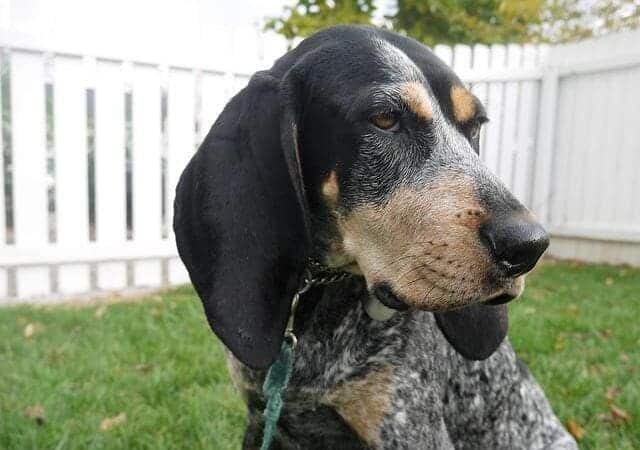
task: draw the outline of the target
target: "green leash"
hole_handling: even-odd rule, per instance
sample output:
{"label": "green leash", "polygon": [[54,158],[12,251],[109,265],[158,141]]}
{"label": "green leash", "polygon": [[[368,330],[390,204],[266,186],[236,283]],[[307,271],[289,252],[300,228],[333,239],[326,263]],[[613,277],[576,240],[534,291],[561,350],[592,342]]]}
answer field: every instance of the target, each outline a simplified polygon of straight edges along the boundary
{"label": "green leash", "polygon": [[288,384],[293,368],[293,345],[285,339],[282,344],[278,358],[272,364],[269,369],[263,385],[263,391],[268,400],[264,413],[265,422],[261,450],[268,450],[271,444],[280,415],[283,404],[282,395]]}
{"label": "green leash", "polygon": [[294,351],[297,344],[297,338],[294,332],[294,318],[301,295],[305,293],[313,286],[327,284],[340,281],[352,275],[348,273],[337,271],[314,277],[312,271],[307,268],[300,287],[292,299],[291,310],[285,332],[283,341],[278,358],[270,366],[263,384],[263,392],[268,401],[263,413],[265,421],[261,450],[268,450],[273,440],[277,424],[280,417],[283,404],[283,394],[287,387],[293,370],[293,361]]}
{"label": "green leash", "polygon": [[282,344],[278,358],[270,366],[263,384],[263,393],[267,399],[267,403],[263,413],[265,420],[262,445],[260,450],[268,450],[274,437],[276,427],[281,414],[283,403],[282,395],[287,387],[293,368],[293,352],[297,344],[297,338],[293,331],[295,314],[301,295],[308,291],[316,281],[307,270],[303,279],[302,287],[298,289],[292,300],[291,309]]}

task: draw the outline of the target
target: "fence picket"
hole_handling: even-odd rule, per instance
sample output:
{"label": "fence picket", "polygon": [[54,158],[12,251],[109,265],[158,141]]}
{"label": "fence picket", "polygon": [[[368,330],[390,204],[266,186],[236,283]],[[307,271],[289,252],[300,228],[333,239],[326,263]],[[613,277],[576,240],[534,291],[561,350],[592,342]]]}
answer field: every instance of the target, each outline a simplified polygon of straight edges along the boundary
{"label": "fence picket", "polygon": [[[599,164],[590,164],[597,159],[585,159],[585,155],[579,155],[583,161],[584,172],[581,177],[585,180],[592,180],[596,179],[609,180],[615,179],[620,176],[621,166],[631,161],[632,150],[623,146],[621,139],[627,131],[622,126],[627,112],[623,106],[627,97],[631,94],[630,86],[623,85],[624,73],[615,72],[606,77],[610,85],[601,87],[601,91],[607,95],[597,97],[598,103],[594,107],[592,114],[594,121],[589,125],[597,134]],[[600,227],[610,227],[615,226],[615,208],[618,201],[619,189],[616,183],[606,182],[602,183],[589,183],[598,189],[595,203],[583,201],[581,215],[585,222],[589,222]],[[594,210],[599,212],[599,217],[595,217]],[[632,175],[629,179],[634,179]],[[636,204],[640,205],[640,201]]]}
{"label": "fence picket", "polygon": [[[606,185],[586,181],[597,179],[608,179],[616,174],[607,173],[607,160],[616,158],[617,149],[613,146],[607,151],[602,151],[606,145],[606,127],[617,127],[611,115],[616,113],[608,109],[609,101],[616,101],[617,105],[621,101],[615,97],[616,87],[614,82],[612,86],[607,86],[604,81],[592,75],[578,76],[574,81],[578,100],[573,116],[574,124],[573,133],[566,149],[570,164],[568,175],[572,181],[566,188],[566,201],[565,205],[569,223],[587,223],[591,226],[595,225],[608,215],[601,215],[605,206],[602,201],[602,196],[606,189]],[[609,197],[605,203],[611,202],[613,197]]]}
{"label": "fence picket", "polygon": [[549,68],[545,73],[541,83],[538,113],[538,123],[536,137],[536,156],[533,171],[536,184],[533,191],[531,209],[543,223],[550,223],[551,217],[552,205],[554,201],[552,197],[552,185],[555,173],[552,174],[554,158],[554,145],[556,141],[556,122],[560,117],[558,102],[559,86],[558,69]]}
{"label": "fence picket", "polygon": [[[38,53],[11,52],[11,89],[13,157],[13,172],[15,245],[15,249],[35,249],[49,246],[48,239],[47,188],[48,182],[46,169],[45,136],[45,89],[44,56]],[[50,280],[48,267],[21,267],[16,270],[17,296],[22,297],[35,297],[50,294]]]}
{"label": "fence picket", "polygon": [[[518,119],[518,106],[520,102],[520,81],[508,81],[504,85],[503,100],[502,122],[500,144],[500,153],[498,171],[500,177],[511,190],[514,186],[514,168],[516,161],[516,126]],[[522,55],[522,50],[520,46],[510,44],[507,48],[507,69],[517,69],[521,67]]]}
{"label": "fence picket", "polygon": [[[96,115],[95,119],[96,135],[96,240],[98,244],[123,247],[126,243],[125,178],[125,127],[124,76],[121,63],[102,60],[98,60],[96,70]],[[97,268],[97,288],[109,290],[121,289],[127,286],[127,271],[125,262],[112,261],[108,262],[99,262]]]}
{"label": "fence picket", "polygon": [[[133,65],[132,113],[133,141],[132,149],[133,227],[133,243],[145,247],[153,248],[160,245],[162,232],[161,213],[162,188],[161,179],[161,75],[157,66]],[[133,284],[138,287],[157,286],[162,283],[161,262],[157,260],[141,260],[133,263]]]}
{"label": "fence picket", "polygon": [[[484,160],[487,165],[494,173],[498,174],[499,168],[499,163],[503,116],[503,83],[499,81],[495,81],[488,84],[488,104],[486,106],[488,116],[490,120],[486,127],[484,151]],[[493,70],[504,70],[506,59],[506,51],[504,46],[498,45],[490,46],[490,68]]]}
{"label": "fence picket", "polygon": [[[473,70],[477,70],[485,72],[488,71],[489,65],[489,48],[485,45],[478,44],[473,47]],[[479,82],[477,83],[473,83],[471,90],[486,108],[488,101],[488,84],[484,82]],[[485,153],[486,139],[487,125],[483,125],[481,130],[480,143],[480,157],[483,162],[485,161]]]}
{"label": "fence picket", "polygon": [[[539,93],[539,81],[526,81],[520,81],[520,93],[518,107],[517,122],[515,126],[516,136],[515,140],[513,184],[513,192],[525,205],[530,206],[531,202],[532,165],[535,149],[535,131],[537,124],[537,101]],[[538,54],[538,48],[532,45],[524,45],[522,55],[522,68],[535,68]]]}
{"label": "fence picket", "polygon": [[453,68],[455,72],[464,72],[468,71],[471,67],[472,63],[472,50],[470,46],[464,45],[455,45],[453,51]]}
{"label": "fence picket", "polygon": [[[54,128],[55,162],[57,238],[56,245],[61,253],[68,249],[83,247],[89,243],[88,210],[86,95],[83,61],[79,58],[60,56],[55,61],[53,91],[54,98],[53,121]],[[91,288],[88,264],[61,265],[58,269],[58,291],[62,294],[72,294],[86,292]]]}
{"label": "fence picket", "polygon": [[566,207],[566,197],[556,194],[564,191],[569,183],[575,181],[568,178],[567,167],[569,166],[570,138],[575,128],[575,122],[573,118],[579,100],[576,94],[576,88],[574,80],[567,80],[565,77],[560,83],[560,96],[557,101],[557,105],[558,111],[557,115],[558,119],[568,131],[560,134],[556,138],[553,155],[553,160],[551,164],[553,171],[551,179],[550,200],[551,206],[549,220],[551,223],[563,225],[567,223],[568,219]]}

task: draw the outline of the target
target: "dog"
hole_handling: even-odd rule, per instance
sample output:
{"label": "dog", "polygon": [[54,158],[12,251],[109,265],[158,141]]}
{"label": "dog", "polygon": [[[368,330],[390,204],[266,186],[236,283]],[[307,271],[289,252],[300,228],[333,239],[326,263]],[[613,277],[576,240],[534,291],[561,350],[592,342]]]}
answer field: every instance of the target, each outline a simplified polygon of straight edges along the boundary
{"label": "dog", "polygon": [[[227,348],[231,378],[248,406],[248,424],[242,448],[259,449],[263,437],[265,398],[262,391],[266,370],[279,354],[290,313],[297,339],[293,368],[271,449],[572,449],[578,446],[557,419],[541,389],[507,341],[507,302],[521,295],[525,278],[548,246],[547,232],[479,159],[479,132],[487,117],[482,104],[432,51],[414,40],[388,31],[361,26],[337,26],[318,32],[278,59],[270,70],[258,72],[227,105],[183,173],[176,190],[174,226],[178,250],[202,303],[210,326]],[[298,310],[292,311],[292,302],[311,260],[327,271],[352,275],[338,282],[313,286],[300,297]]]}

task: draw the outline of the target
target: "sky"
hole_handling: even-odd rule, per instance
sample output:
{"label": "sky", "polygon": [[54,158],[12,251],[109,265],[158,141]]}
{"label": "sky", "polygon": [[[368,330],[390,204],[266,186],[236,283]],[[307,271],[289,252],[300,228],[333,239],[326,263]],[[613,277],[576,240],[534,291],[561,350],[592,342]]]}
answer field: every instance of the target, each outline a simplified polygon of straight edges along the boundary
{"label": "sky", "polygon": [[0,37],[11,41],[9,45],[40,48],[77,54],[85,54],[137,61],[184,62],[185,66],[195,59],[207,59],[211,66],[242,71],[244,66],[255,68],[255,59],[273,57],[268,52],[281,53],[286,46],[285,42],[278,42],[274,45],[264,40],[283,41],[279,36],[260,37],[261,24],[266,16],[279,14],[288,0],[84,0],[0,0]]}
{"label": "sky", "polygon": [[[292,4],[295,0],[58,0],[0,0],[0,39],[11,39],[0,44],[48,49],[52,51],[91,55],[136,61],[159,61],[173,64],[177,61],[193,66],[195,60],[205,59],[214,66],[228,65],[230,69],[240,71],[256,67],[256,60],[271,61],[286,50],[286,41],[273,33],[262,33],[262,25],[266,17],[280,15],[285,5]],[[396,0],[378,0],[378,22]]]}
{"label": "sky", "polygon": [[[258,26],[265,17],[279,14],[285,5],[292,4],[293,0],[110,0],[0,0],[0,27],[24,30],[45,30],[66,28],[74,31],[82,29],[83,25],[97,32],[107,27],[129,26],[133,20],[139,27],[150,21],[161,22],[168,25],[179,20],[201,23],[205,22],[211,26],[237,27],[242,26]],[[376,0],[378,20],[394,6],[396,0]]]}
{"label": "sky", "polygon": [[2,14],[2,26],[25,30],[44,29],[52,27],[70,27],[77,30],[79,21],[92,22],[92,26],[101,28],[101,24],[115,25],[119,22],[128,22],[133,18],[141,25],[150,20],[168,22],[179,20],[205,21],[214,26],[244,26],[256,23],[265,16],[279,13],[288,0],[239,0],[235,1],[221,0],[88,0],[0,0],[0,14]]}

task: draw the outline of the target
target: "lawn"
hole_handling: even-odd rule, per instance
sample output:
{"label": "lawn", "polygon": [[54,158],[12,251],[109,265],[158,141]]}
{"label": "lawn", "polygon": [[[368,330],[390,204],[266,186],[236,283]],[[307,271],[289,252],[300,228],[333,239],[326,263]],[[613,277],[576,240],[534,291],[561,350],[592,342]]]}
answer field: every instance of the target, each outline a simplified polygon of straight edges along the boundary
{"label": "lawn", "polygon": [[[102,303],[91,306],[19,307],[0,309],[0,449],[89,449],[138,448],[161,449],[239,449],[246,413],[228,378],[221,348],[209,330],[205,318],[191,288],[184,287],[155,295],[142,302],[108,304]],[[631,449],[640,447],[640,324],[640,270],[547,262],[530,277],[524,298],[512,304],[510,335],[516,349],[546,390],[548,397],[564,424],[571,423],[574,433],[583,434],[580,444],[585,449]]]}

